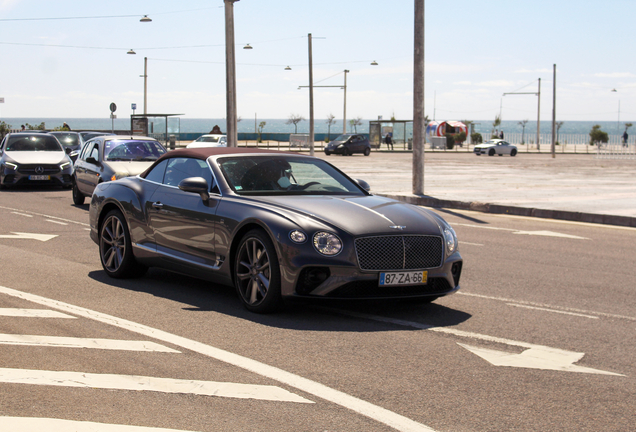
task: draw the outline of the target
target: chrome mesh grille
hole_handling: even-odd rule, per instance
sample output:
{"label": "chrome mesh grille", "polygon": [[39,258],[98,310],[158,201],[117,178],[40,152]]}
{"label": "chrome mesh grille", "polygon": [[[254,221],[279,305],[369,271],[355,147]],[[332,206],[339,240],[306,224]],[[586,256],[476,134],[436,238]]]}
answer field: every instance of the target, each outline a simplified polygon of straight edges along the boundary
{"label": "chrome mesh grille", "polygon": [[407,270],[440,267],[443,261],[443,242],[440,236],[425,236],[413,235],[401,236],[383,236],[359,238],[354,241],[359,265],[362,270]]}

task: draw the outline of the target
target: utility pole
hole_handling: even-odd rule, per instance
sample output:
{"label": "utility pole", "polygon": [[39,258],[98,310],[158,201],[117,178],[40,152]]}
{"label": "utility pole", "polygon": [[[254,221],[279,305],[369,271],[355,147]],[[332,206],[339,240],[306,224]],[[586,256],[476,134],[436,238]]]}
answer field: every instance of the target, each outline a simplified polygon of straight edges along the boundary
{"label": "utility pole", "polygon": [[553,99],[552,122],[552,141],[551,150],[552,158],[555,158],[555,138],[556,116],[556,64],[553,64]]}
{"label": "utility pole", "polygon": [[147,57],[144,57],[144,76],[143,74],[144,80],[144,115],[148,114],[147,113],[147,76],[148,78],[147,71]]}
{"label": "utility pole", "polygon": [[347,74],[350,70],[344,70],[344,103],[343,122],[343,134],[346,134],[346,98],[347,78]]}
{"label": "utility pole", "polygon": [[413,194],[418,195],[424,195],[424,140],[425,136],[424,105],[424,97],[425,93],[424,86],[424,42],[425,38],[424,31],[424,19],[425,15],[424,0],[414,0],[414,52],[413,113],[413,160],[412,164],[413,178]]}
{"label": "utility pole", "polygon": [[225,6],[225,31],[226,53],[226,105],[227,147],[237,147],[237,111],[235,57],[234,26],[233,7],[233,3],[240,0],[224,0]]}
{"label": "utility pole", "polygon": [[[539,78],[538,81],[538,90],[537,94],[538,98],[538,105],[537,124],[537,149],[539,152],[540,148],[540,104],[541,84],[541,78]],[[529,146],[529,144],[527,148],[528,150]]]}
{"label": "utility pole", "polygon": [[313,71],[312,48],[312,35],[310,32],[308,35],[308,45],[309,67],[309,103],[310,107],[309,111],[310,115],[309,133],[309,137],[310,155],[313,156],[314,154],[314,114],[313,91]]}

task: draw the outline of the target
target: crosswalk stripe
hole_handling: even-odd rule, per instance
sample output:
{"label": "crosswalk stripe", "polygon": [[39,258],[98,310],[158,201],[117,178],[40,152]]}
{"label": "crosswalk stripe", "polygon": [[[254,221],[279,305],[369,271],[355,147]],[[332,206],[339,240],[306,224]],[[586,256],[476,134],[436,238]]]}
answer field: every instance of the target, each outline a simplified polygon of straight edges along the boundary
{"label": "crosswalk stripe", "polygon": [[145,376],[85,373],[81,372],[34,370],[21,369],[0,368],[0,382],[7,383],[77,387],[142,391],[151,391],[167,393],[181,393],[208,396],[288,402],[305,403],[315,403],[276,386],[229,383],[208,381],[161,378]]}
{"label": "crosswalk stripe", "polygon": [[9,417],[0,417],[0,424],[2,424],[4,430],[10,431],[31,432],[40,432],[44,431],[51,432],[67,432],[71,431],[76,432],[189,432],[182,430],[137,426],[100,423],[84,421],[78,421],[50,418]]}
{"label": "crosswalk stripe", "polygon": [[154,342],[146,341],[103,339],[66,337],[31,335],[0,334],[0,344],[15,345],[52,347],[79,348],[132,351],[162,352],[167,353],[180,353],[180,351],[175,350]]}
{"label": "crosswalk stripe", "polygon": [[9,308],[0,308],[0,316],[13,317],[27,317],[50,318],[61,318],[76,319],[76,317],[69,315],[56,311],[44,309],[31,309]]}

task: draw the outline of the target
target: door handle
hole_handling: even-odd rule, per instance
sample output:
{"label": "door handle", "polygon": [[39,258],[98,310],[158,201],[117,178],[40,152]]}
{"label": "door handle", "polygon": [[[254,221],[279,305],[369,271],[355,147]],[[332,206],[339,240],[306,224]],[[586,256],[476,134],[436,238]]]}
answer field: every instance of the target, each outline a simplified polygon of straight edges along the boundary
{"label": "door handle", "polygon": [[152,202],[152,207],[158,210],[161,210],[163,208],[163,204],[160,202],[154,202],[153,204]]}

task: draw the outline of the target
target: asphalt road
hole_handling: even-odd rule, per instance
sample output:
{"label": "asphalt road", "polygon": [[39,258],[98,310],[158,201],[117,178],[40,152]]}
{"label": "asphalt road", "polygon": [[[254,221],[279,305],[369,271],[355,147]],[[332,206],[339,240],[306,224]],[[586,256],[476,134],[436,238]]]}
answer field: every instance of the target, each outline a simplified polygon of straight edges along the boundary
{"label": "asphalt road", "polygon": [[[150,429],[129,429],[125,432],[171,429],[187,431],[505,431],[628,431],[636,425],[636,318],[635,229],[455,211],[439,211],[457,231],[464,263],[460,292],[429,305],[402,303],[328,303],[294,304],[277,315],[259,316],[244,311],[233,290],[153,268],[144,278],[120,281],[110,279],[102,272],[97,247],[88,236],[88,206],[72,206],[71,191],[34,189],[0,191],[0,430],[74,430],[125,431],[109,425],[131,425]],[[55,237],[27,238],[18,233],[42,234]],[[33,308],[40,314],[58,312],[52,316],[34,316]]]}

